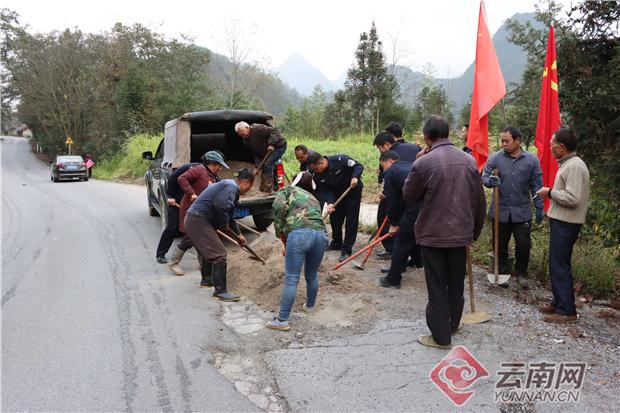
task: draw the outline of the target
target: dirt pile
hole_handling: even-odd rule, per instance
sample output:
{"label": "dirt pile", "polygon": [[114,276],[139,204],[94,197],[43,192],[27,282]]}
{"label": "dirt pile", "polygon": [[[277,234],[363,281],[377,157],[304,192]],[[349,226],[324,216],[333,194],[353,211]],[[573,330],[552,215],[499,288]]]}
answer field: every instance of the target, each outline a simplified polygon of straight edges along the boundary
{"label": "dirt pile", "polygon": [[[245,162],[239,161],[228,161],[226,162],[230,169],[222,168],[218,175],[221,179],[234,179],[234,173],[239,170],[245,168],[253,171],[256,166],[252,163]],[[260,172],[256,177],[252,189],[251,189],[239,199],[245,199],[260,198],[265,196],[265,194],[260,192],[259,188],[261,183],[261,175]]]}
{"label": "dirt pile", "polygon": [[[228,287],[231,292],[238,294],[254,302],[262,308],[269,311],[277,311],[284,282],[284,258],[281,251],[283,247],[279,241],[275,240],[271,242],[262,242],[251,246],[256,253],[266,260],[265,265],[251,258],[248,253],[237,248],[233,250],[228,249]],[[319,270],[319,290],[318,301],[319,309],[330,301],[330,297],[347,295],[358,298],[360,295],[371,291],[372,286],[361,276],[361,272],[351,268],[344,267],[336,271],[330,270],[337,262],[337,257],[327,253]],[[306,284],[302,271],[302,276],[298,285],[296,298],[293,311],[298,313],[306,300]],[[349,311],[357,311],[355,305],[349,307]]]}

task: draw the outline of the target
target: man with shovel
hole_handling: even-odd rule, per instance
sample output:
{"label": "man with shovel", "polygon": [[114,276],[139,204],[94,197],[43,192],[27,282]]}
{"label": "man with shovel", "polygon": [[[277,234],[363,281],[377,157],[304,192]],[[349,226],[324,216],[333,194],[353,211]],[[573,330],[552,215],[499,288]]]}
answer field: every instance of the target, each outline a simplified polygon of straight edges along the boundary
{"label": "man with shovel", "polygon": [[387,276],[380,278],[379,282],[382,287],[400,289],[402,274],[405,270],[409,255],[415,256],[416,242],[414,231],[414,226],[419,210],[419,204],[407,206],[404,201],[402,192],[405,181],[412,167],[412,162],[400,160],[399,155],[393,151],[388,151],[381,154],[380,161],[384,171],[384,186],[385,200],[387,204],[387,214],[390,225],[389,232],[397,235],[396,236],[391,257],[391,265]]}
{"label": "man with shovel", "polygon": [[428,296],[426,311],[426,322],[432,334],[419,336],[417,341],[426,346],[449,348],[451,344],[451,336],[459,328],[464,302],[463,292],[466,269],[466,247],[479,237],[484,223],[486,202],[483,187],[474,158],[457,148],[449,139],[449,123],[440,116],[432,116],[424,122],[423,133],[427,148],[424,152],[413,164],[411,171],[404,184],[403,196],[407,205],[412,206],[421,201],[421,207],[414,229],[417,242],[421,245]]}
{"label": "man with shovel", "polygon": [[[499,232],[498,239],[493,241],[498,243],[498,268],[499,274],[507,274],[508,247],[511,236],[515,237],[515,263],[514,274],[517,278],[517,282],[521,285],[527,276],[528,267],[531,245],[530,237],[532,214],[531,208],[532,198],[542,186],[542,173],[539,161],[537,157],[521,148],[521,132],[516,128],[508,126],[501,131],[500,138],[502,149],[490,156],[484,169],[482,176],[483,185],[490,188],[499,187]],[[543,206],[543,199],[535,196],[534,203],[536,209],[535,220],[537,224],[541,223],[544,217]],[[492,201],[489,214],[493,217],[495,203]],[[497,169],[498,175],[492,173]],[[507,283],[501,285],[507,286]]]}
{"label": "man with shovel", "polygon": [[202,286],[208,286],[213,285],[215,288],[213,296],[223,301],[239,301],[239,296],[227,292],[226,285],[227,265],[226,256],[226,248],[217,233],[218,230],[236,239],[240,246],[247,244],[232,214],[237,205],[240,196],[245,194],[252,188],[254,181],[254,174],[246,169],[236,172],[236,179],[226,179],[208,186],[196,199],[188,210],[185,219],[185,230],[198,252],[203,258],[201,262]]}
{"label": "man with shovel", "polygon": [[[341,154],[325,157],[318,153],[314,153],[307,159],[314,174],[314,180],[317,186],[317,191],[319,200],[326,203],[327,212],[330,216],[330,222],[332,229],[332,240],[327,250],[341,250],[339,261],[343,261],[351,255],[357,236],[360,208],[363,184],[361,177],[364,168],[362,164],[345,154]],[[342,232],[343,223],[345,227],[345,236],[343,241]],[[341,202],[336,205],[337,199]]]}
{"label": "man with shovel", "polygon": [[252,124],[251,126],[245,122],[238,122],[235,126],[235,130],[242,139],[243,143],[252,151],[255,157],[255,164],[262,174],[261,179],[260,192],[271,193],[273,188],[273,176],[276,163],[284,154],[287,148],[287,141],[281,134],[277,128],[262,124]]}

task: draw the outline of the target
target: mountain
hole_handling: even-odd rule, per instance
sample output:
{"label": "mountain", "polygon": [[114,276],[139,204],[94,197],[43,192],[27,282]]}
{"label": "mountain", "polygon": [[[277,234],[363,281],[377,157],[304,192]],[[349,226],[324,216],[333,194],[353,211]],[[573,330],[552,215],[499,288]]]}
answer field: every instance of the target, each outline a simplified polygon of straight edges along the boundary
{"label": "mountain", "polygon": [[325,91],[330,91],[338,88],[317,68],[307,61],[303,56],[298,53],[293,53],[286,61],[276,68],[276,72],[281,79],[296,90],[301,94],[307,96],[311,95],[313,90],[316,85],[320,85]]}
{"label": "mountain", "polygon": [[343,88],[346,80],[347,80],[347,69],[340,74],[340,75],[333,83],[335,90],[338,90]]}
{"label": "mountain", "polygon": [[[250,95],[258,99],[264,105],[264,110],[276,116],[283,114],[289,105],[297,106],[301,104],[303,98],[297,91],[286,84],[275,74],[268,72],[253,64],[243,64],[240,69],[238,82],[241,88]],[[213,82],[215,93],[225,93],[232,67],[230,59],[226,56],[215,53],[205,48],[200,48],[208,51],[210,58],[206,68],[209,79]],[[259,111],[263,109],[259,105],[253,108]]]}
{"label": "mountain", "polygon": [[[527,56],[524,50],[508,41],[507,37],[509,33],[505,22],[493,36],[494,45],[507,87],[512,83],[520,84],[522,74],[527,64]],[[436,79],[431,83],[437,86],[443,86],[454,105],[454,111],[458,112],[469,101],[473,88],[473,79],[474,65],[473,61],[461,76],[453,78]],[[417,94],[429,82],[421,73],[402,66],[396,66],[395,74],[401,88],[403,102],[410,105],[414,105]],[[529,21],[535,28],[540,28],[541,24],[535,19],[535,13],[517,13],[510,18],[523,23]]]}

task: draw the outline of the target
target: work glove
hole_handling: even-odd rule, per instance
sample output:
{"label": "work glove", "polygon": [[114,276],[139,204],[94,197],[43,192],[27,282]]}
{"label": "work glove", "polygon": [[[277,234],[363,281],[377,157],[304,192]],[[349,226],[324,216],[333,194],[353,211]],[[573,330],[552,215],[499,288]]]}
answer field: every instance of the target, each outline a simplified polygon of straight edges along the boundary
{"label": "work glove", "polygon": [[536,224],[541,224],[545,215],[543,209],[536,209],[535,218],[535,220]]}
{"label": "work glove", "polygon": [[499,177],[494,175],[490,175],[488,180],[489,182],[489,186],[492,187],[496,187],[500,185],[501,181]]}

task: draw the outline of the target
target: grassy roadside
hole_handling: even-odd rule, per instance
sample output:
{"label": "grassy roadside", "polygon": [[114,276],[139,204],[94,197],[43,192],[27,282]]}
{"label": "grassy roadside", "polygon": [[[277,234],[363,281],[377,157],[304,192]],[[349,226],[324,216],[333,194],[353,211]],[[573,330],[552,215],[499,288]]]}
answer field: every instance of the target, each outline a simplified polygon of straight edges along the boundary
{"label": "grassy roadside", "polygon": [[155,152],[163,136],[159,135],[138,134],[131,137],[126,141],[121,152],[117,153],[110,157],[98,161],[96,165],[93,169],[93,177],[98,179],[109,180],[128,180],[133,181],[142,179],[149,163],[141,158],[142,152],[147,151]]}
{"label": "grassy roadside", "polygon": [[[619,252],[617,248],[606,248],[601,240],[593,233],[584,227],[573,254],[573,271],[581,293],[603,298],[613,296],[617,297],[620,293],[620,267],[616,259]],[[352,135],[343,137],[338,140],[330,140],[301,137],[288,137],[288,150],[284,157],[284,164],[287,175],[292,178],[298,171],[298,164],[294,156],[293,150],[296,145],[303,144],[322,154],[329,155],[345,153],[362,163],[365,168],[363,177],[365,185],[364,198],[365,202],[376,202],[377,194],[380,188],[377,182],[378,152],[371,144],[373,138],[369,135]],[[146,151],[155,151],[161,139],[161,135],[141,135],[132,136],[127,142],[122,151],[107,159],[100,160],[93,171],[94,177],[99,179],[129,181],[140,182],[149,163],[141,159],[141,152]],[[531,277],[544,282],[548,282],[548,250],[549,228],[546,222],[539,226],[534,225],[532,232],[532,243],[529,272]],[[474,260],[485,265],[489,260],[486,254],[491,250],[490,243],[491,226],[486,224],[480,239],[474,245]],[[371,233],[376,229],[373,225],[359,229],[363,232]]]}

